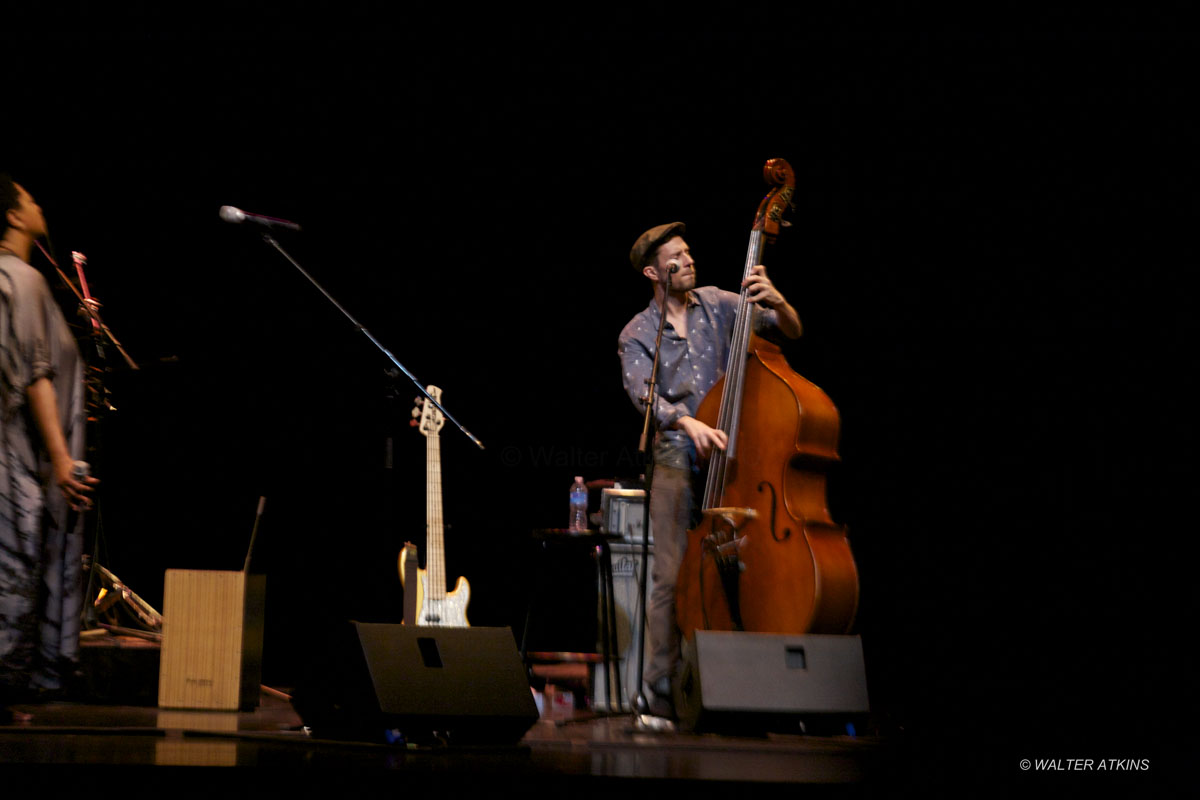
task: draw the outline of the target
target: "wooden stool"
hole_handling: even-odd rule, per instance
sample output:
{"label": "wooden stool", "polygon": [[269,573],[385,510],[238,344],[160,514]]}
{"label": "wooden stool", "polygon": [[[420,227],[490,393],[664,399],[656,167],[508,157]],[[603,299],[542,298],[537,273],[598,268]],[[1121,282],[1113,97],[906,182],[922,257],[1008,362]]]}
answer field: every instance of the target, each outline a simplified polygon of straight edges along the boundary
{"label": "wooden stool", "polygon": [[586,700],[591,697],[594,678],[595,665],[602,662],[604,655],[595,653],[581,653],[554,651],[532,651],[525,654],[525,659],[531,678],[543,680],[545,684],[570,689],[576,693],[576,709],[580,707],[580,700]]}

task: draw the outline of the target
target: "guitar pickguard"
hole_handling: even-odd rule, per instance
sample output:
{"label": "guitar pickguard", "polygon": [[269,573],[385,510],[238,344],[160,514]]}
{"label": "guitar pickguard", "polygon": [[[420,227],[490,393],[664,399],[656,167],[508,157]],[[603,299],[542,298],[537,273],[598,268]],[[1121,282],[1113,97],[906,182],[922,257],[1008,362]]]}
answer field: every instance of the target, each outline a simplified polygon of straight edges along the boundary
{"label": "guitar pickguard", "polygon": [[469,602],[470,588],[465,578],[459,577],[454,590],[438,600],[431,600],[425,570],[420,570],[419,577],[425,602],[420,601],[417,618],[419,626],[462,627],[470,627],[466,614]]}
{"label": "guitar pickguard", "polygon": [[[428,569],[416,569],[416,616],[417,626],[470,627],[466,614],[470,598],[470,585],[464,577],[459,577],[453,591],[446,593],[442,599],[432,599],[429,584]],[[409,590],[405,576],[409,548],[405,548],[400,554],[399,565],[401,581],[405,591]],[[406,617],[405,624],[413,624]],[[410,551],[415,553],[415,547]]]}

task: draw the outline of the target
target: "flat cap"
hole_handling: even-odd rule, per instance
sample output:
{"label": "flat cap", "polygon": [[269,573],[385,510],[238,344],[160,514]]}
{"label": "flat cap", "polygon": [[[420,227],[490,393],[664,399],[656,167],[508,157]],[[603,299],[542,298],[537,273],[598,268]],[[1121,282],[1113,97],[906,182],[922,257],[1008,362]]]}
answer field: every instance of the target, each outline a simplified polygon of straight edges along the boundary
{"label": "flat cap", "polygon": [[647,254],[653,251],[660,245],[677,235],[681,235],[687,230],[683,222],[674,222],[657,226],[646,231],[638,237],[630,252],[630,260],[633,267],[640,271],[644,265]]}

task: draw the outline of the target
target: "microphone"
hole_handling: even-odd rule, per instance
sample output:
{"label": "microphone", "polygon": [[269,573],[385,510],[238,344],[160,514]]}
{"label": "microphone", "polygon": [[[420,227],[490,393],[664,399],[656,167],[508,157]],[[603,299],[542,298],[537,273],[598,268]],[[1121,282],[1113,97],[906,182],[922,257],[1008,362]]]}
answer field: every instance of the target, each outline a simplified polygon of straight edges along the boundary
{"label": "microphone", "polygon": [[298,224],[290,221],[263,215],[249,213],[235,207],[226,205],[220,208],[220,218],[226,222],[235,224],[250,223],[269,228],[277,228],[295,231],[302,230]]}
{"label": "microphone", "polygon": [[676,274],[679,270],[681,265],[678,260],[672,259],[667,262],[669,269],[670,274]]}

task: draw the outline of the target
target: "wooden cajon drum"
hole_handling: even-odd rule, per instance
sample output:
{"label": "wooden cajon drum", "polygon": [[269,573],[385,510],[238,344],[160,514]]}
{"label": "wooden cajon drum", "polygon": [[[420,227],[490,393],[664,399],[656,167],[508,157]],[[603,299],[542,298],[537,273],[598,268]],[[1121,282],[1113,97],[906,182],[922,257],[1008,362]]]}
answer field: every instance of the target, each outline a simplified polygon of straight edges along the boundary
{"label": "wooden cajon drum", "polygon": [[228,710],[251,709],[258,705],[261,680],[265,576],[229,571],[170,569],[164,574],[163,633],[160,660],[158,707],[165,708]]}

